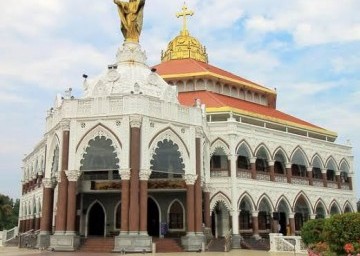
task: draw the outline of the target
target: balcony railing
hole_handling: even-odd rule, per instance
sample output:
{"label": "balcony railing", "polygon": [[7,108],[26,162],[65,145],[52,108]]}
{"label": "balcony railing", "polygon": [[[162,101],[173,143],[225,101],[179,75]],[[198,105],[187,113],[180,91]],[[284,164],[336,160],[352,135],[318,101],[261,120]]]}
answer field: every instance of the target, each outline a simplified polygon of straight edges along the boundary
{"label": "balcony railing", "polygon": [[214,168],[213,167],[210,171],[210,176],[213,177],[229,177],[230,175],[230,173],[228,169]]}

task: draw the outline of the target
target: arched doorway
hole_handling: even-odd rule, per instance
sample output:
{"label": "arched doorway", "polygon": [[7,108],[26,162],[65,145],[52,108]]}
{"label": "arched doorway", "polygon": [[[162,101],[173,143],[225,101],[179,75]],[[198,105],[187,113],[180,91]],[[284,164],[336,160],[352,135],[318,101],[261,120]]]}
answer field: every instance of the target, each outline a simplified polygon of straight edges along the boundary
{"label": "arched doorway", "polygon": [[229,231],[230,227],[230,215],[228,210],[223,202],[219,201],[220,202],[217,202],[215,207],[212,212],[212,233],[215,238],[224,237],[227,232]]}
{"label": "arched doorway", "polygon": [[97,202],[91,208],[88,214],[88,224],[87,222],[88,228],[88,236],[104,236],[105,232],[105,214],[103,209],[101,205]]}
{"label": "arched doorway", "polygon": [[150,236],[159,237],[160,235],[159,231],[160,229],[159,217],[160,217],[158,206],[152,198],[148,198],[148,218],[147,222],[148,230],[148,235]]}

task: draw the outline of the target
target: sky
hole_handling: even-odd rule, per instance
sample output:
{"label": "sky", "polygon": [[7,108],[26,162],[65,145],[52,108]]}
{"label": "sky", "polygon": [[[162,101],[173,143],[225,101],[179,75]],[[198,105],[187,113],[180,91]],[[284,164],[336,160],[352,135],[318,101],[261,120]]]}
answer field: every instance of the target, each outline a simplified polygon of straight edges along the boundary
{"label": "sky", "polygon": [[[190,34],[196,37],[206,46],[211,64],[278,91],[277,109],[327,129],[338,132],[337,144],[352,144],[355,159],[354,172],[360,172],[360,27],[360,0],[271,0],[187,0],[187,6],[196,13],[187,20]],[[46,111],[53,106],[56,95],[71,87],[75,96],[80,97],[82,93],[82,74],[86,73],[90,78],[98,75],[114,62],[117,49],[123,42],[116,6],[112,0],[63,0],[59,1],[37,0],[0,1],[0,124],[0,192],[16,199],[20,196],[21,165],[24,155],[31,152],[44,133]],[[179,34],[183,22],[174,15],[181,10],[184,0],[147,0],[144,12],[144,25],[140,42],[148,57],[148,66],[159,64],[161,50],[165,50],[169,41]],[[355,179],[358,199],[360,196],[360,174]]]}

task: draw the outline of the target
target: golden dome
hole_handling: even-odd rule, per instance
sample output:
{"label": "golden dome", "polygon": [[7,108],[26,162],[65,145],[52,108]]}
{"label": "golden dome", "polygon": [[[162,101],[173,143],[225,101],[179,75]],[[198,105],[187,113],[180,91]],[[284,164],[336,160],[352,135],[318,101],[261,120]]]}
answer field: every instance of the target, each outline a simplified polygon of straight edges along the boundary
{"label": "golden dome", "polygon": [[183,17],[183,28],[179,35],[169,42],[168,47],[166,51],[162,53],[161,57],[161,61],[164,62],[171,60],[182,59],[192,59],[208,63],[208,56],[206,52],[206,48],[195,38],[190,35],[187,29],[186,20],[186,16],[191,16],[195,13],[188,10],[184,3],[183,9],[182,7],[182,12],[177,13],[176,17]]}

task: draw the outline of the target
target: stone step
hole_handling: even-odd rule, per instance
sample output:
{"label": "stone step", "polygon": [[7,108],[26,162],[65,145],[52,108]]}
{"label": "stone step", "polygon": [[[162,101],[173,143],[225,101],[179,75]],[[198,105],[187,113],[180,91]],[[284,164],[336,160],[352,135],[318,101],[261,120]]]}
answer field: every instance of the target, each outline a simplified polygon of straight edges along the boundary
{"label": "stone step", "polygon": [[112,252],[112,251],[114,248],[114,238],[106,238],[100,237],[98,238],[87,238],[82,245],[80,249],[80,251],[87,252]]}
{"label": "stone step", "polygon": [[217,252],[224,252],[225,250],[225,239],[223,238],[214,238],[209,242],[208,247],[208,251]]}
{"label": "stone step", "polygon": [[180,244],[180,239],[172,238],[163,238],[159,239],[157,238],[153,238],[153,242],[157,243],[156,244],[156,252],[160,253],[165,252],[183,252],[183,249]]}

